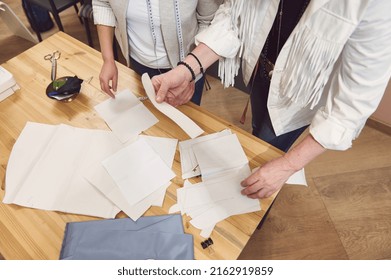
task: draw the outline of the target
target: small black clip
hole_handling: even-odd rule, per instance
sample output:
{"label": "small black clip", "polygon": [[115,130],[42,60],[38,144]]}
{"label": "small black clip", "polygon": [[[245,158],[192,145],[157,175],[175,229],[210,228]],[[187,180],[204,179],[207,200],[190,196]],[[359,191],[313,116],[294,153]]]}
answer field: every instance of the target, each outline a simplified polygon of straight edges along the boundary
{"label": "small black clip", "polygon": [[210,255],[214,254],[214,251],[212,247],[209,246],[213,245],[213,240],[210,238],[208,238],[208,239],[202,242],[201,243],[202,248],[204,249],[208,248],[209,252],[209,254],[212,254]]}

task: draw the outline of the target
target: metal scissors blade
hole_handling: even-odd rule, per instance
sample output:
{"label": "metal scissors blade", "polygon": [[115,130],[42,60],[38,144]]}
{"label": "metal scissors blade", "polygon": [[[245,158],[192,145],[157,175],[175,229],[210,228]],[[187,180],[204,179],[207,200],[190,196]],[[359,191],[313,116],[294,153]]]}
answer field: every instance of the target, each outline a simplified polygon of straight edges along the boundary
{"label": "metal scissors blade", "polygon": [[51,78],[53,82],[56,78],[57,63],[57,59],[59,59],[62,53],[57,50],[52,53],[53,54],[48,54],[44,56],[45,61],[46,60],[50,60],[52,64],[51,73]]}

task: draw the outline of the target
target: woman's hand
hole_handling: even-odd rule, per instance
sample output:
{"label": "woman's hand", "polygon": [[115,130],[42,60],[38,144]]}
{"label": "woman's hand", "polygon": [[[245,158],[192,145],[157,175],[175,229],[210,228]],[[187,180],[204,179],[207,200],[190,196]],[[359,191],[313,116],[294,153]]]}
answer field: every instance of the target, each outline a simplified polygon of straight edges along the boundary
{"label": "woman's hand", "polygon": [[115,98],[115,94],[113,93],[117,91],[118,74],[118,70],[116,65],[114,61],[105,62],[107,61],[105,61],[102,67],[99,77],[101,89],[107,94],[113,98]]}

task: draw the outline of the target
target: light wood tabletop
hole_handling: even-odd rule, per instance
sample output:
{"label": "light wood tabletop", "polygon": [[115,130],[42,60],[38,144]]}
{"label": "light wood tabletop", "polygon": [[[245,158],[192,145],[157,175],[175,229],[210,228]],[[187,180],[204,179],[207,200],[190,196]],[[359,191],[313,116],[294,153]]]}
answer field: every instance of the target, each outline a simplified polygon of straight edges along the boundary
{"label": "light wood tabletop", "polygon": [[[6,167],[13,146],[27,121],[49,124],[68,124],[76,127],[109,130],[106,124],[92,107],[110,97],[101,92],[99,82],[99,74],[102,64],[100,53],[62,32],[59,32],[3,64],[4,68],[11,72],[21,89],[0,103],[0,177],[1,183],[0,198],[2,202],[6,190],[5,181]],[[6,259],[58,259],[63,239],[66,222],[94,220],[98,218],[60,212],[35,209],[0,202],[0,253]],[[217,224],[211,236],[213,240],[213,251],[202,249],[201,244],[204,239],[199,235],[200,231],[191,225],[188,217],[183,216],[184,231],[193,235],[195,259],[236,259],[239,255],[274,199],[276,194],[272,197],[261,200],[262,211],[246,214],[233,216]],[[281,152],[235,126],[215,116],[201,107],[189,103],[178,108],[196,122],[208,134],[228,128],[236,133],[250,163],[250,167],[253,168],[281,155]],[[45,93],[46,87],[51,81],[51,61],[44,60],[44,56],[57,50],[61,52],[61,57],[58,61],[57,77],[76,75],[84,80],[79,96],[71,102],[65,103],[48,98]],[[143,103],[150,109],[160,121],[143,133],[147,135],[175,138],[181,140],[190,139],[176,124],[154,108],[150,100]],[[176,201],[176,189],[183,186],[181,172],[179,151],[177,149],[173,167],[176,176],[167,190],[163,207],[150,207],[145,216],[167,214],[169,209]],[[119,83],[118,90],[128,88],[137,95],[146,96],[138,75],[124,65],[118,64],[119,74]],[[194,183],[201,179],[197,178],[190,181]],[[121,212],[117,217],[126,217]]]}

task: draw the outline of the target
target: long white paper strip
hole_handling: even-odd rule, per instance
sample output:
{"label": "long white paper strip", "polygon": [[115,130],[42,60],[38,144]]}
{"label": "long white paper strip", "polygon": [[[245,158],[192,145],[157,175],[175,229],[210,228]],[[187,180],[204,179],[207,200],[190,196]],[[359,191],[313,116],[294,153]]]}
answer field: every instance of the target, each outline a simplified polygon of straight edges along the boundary
{"label": "long white paper strip", "polygon": [[149,128],[158,122],[158,120],[138,99],[128,88],[116,94],[116,99],[110,98],[95,106],[95,109],[108,125],[116,136],[124,143],[130,139],[135,137],[143,131]]}
{"label": "long white paper strip", "polygon": [[177,109],[165,102],[161,103],[157,103],[155,99],[156,95],[154,88],[150,79],[147,73],[142,74],[142,83],[147,94],[149,99],[156,108],[176,123],[192,138],[194,138],[202,134],[204,131],[188,117]]}

